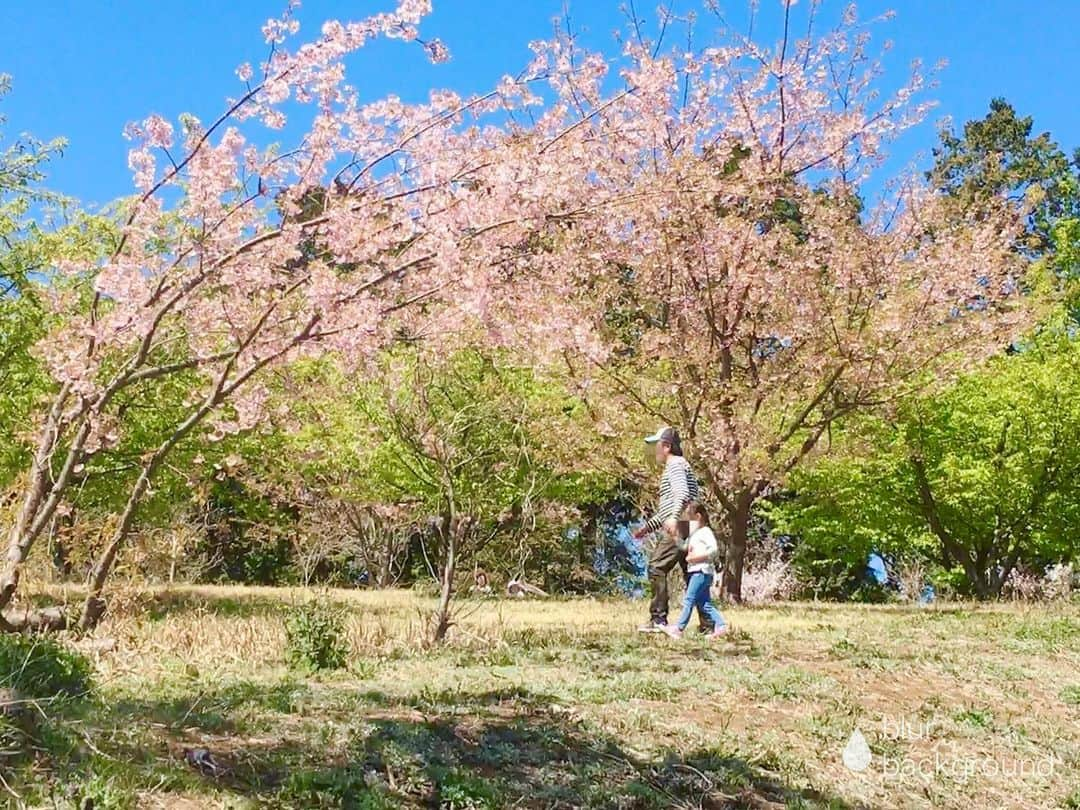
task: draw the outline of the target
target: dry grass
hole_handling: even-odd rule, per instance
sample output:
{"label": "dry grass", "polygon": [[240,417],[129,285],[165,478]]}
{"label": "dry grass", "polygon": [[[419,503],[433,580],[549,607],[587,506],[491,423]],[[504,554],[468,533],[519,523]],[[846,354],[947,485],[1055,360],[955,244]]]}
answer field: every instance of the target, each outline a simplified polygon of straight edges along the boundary
{"label": "dry grass", "polygon": [[[1080,807],[1080,610],[1077,606],[887,607],[798,604],[725,611],[738,633],[722,644],[636,634],[643,606],[620,601],[503,601],[467,604],[447,646],[433,651],[421,643],[433,602],[409,592],[333,591],[326,595],[346,608],[351,664],[343,672],[310,678],[285,669],[283,617],[311,593],[287,589],[188,587],[132,592],[119,599],[97,636],[115,639],[114,649],[94,652],[102,703],[73,720],[96,749],[55,779],[88,778],[100,805],[216,806],[695,807]],[[225,763],[229,775],[203,776],[174,758],[184,746],[205,746]],[[873,755],[868,769],[853,773],[840,760],[844,745],[856,727],[868,738]],[[135,768],[115,764],[136,750]]]}

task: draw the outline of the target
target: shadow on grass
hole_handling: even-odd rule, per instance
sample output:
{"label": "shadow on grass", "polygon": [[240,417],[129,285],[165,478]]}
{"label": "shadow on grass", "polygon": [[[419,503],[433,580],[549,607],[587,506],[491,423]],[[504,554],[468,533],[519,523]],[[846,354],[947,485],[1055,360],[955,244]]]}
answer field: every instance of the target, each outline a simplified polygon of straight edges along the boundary
{"label": "shadow on grass", "polygon": [[[194,613],[204,613],[223,618],[281,617],[287,615],[297,607],[309,601],[321,592],[317,589],[298,589],[274,593],[242,588],[220,589],[210,586],[192,585],[143,591],[131,596],[127,609],[151,619],[160,619],[170,616],[182,616]],[[336,606],[349,612],[360,613],[368,617],[399,613],[402,609],[396,605],[360,604],[351,601],[337,591],[330,591],[327,598]]]}
{"label": "shadow on grass", "polygon": [[252,681],[239,680],[211,689],[202,689],[193,694],[183,694],[172,697],[127,698],[114,703],[108,711],[116,719],[129,718],[137,722],[172,731],[188,728],[211,734],[223,734],[238,733],[241,729],[234,717],[239,711],[250,708],[284,715],[295,711],[297,706],[310,692],[306,685],[288,680],[270,685]]}
{"label": "shadow on grass", "polygon": [[680,806],[715,808],[786,806],[843,808],[846,804],[811,791],[794,788],[734,753],[716,749],[646,759],[627,751],[611,738],[590,733],[572,721],[534,714],[504,718],[487,718],[456,722],[442,718],[426,720],[376,719],[357,726],[343,761],[292,769],[267,798],[289,806],[392,807],[666,808]]}
{"label": "shadow on grass", "polygon": [[[163,588],[159,590],[145,590],[125,595],[122,600],[124,611],[154,620],[162,619],[168,616],[200,611],[219,616],[244,618],[281,614],[290,608],[289,602],[274,597],[255,594],[231,595],[219,594],[212,591],[187,588],[170,589]],[[81,587],[75,586],[63,596],[47,592],[32,593],[25,597],[33,607],[42,608],[60,604],[76,610],[83,602],[83,593]]]}
{"label": "shadow on grass", "polygon": [[[575,808],[762,807],[849,808],[843,801],[786,783],[782,764],[752,763],[741,753],[721,747],[646,757],[628,750],[618,739],[585,727],[564,702],[520,686],[477,692],[425,689],[403,696],[333,687],[311,690],[295,681],[268,687],[243,682],[162,701],[151,697],[103,707],[80,723],[96,732],[95,754],[69,750],[70,761],[53,763],[67,785],[95,776],[100,784],[82,794],[101,796],[105,787],[118,795],[148,790],[167,803],[179,793],[246,801],[246,806],[290,808]],[[198,746],[209,750],[217,767],[201,771],[185,761],[183,751]],[[112,782],[100,785],[103,759],[108,759]],[[259,715],[257,730],[245,718]]]}
{"label": "shadow on grass", "polygon": [[194,589],[184,589],[172,590],[164,589],[143,595],[147,618],[160,619],[170,615],[175,615],[198,611],[203,611],[220,617],[243,618],[284,614],[290,607],[289,603],[277,598],[255,594],[233,595],[226,595]]}

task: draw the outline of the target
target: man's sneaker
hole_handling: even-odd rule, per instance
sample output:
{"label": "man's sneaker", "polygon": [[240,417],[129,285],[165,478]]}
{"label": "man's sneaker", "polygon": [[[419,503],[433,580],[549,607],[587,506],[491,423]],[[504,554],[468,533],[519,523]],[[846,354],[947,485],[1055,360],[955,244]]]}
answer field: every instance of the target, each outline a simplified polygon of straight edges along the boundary
{"label": "man's sneaker", "polygon": [[644,633],[656,633],[665,632],[666,624],[653,621],[649,621],[638,628],[638,631]]}

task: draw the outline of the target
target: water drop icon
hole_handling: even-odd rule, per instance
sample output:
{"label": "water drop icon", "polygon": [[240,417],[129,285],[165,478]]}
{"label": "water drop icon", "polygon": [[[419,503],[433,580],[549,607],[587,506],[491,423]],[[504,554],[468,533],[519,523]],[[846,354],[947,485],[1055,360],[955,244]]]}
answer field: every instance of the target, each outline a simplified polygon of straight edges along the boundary
{"label": "water drop icon", "polygon": [[860,730],[854,729],[842,753],[842,761],[847,768],[855,772],[862,772],[869,767],[871,760],[871,751],[866,739]]}

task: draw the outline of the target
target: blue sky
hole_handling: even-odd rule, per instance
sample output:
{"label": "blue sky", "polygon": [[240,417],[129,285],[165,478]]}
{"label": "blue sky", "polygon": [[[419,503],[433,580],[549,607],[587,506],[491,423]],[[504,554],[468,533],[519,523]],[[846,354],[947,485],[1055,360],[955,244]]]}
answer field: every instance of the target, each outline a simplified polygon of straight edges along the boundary
{"label": "blue sky", "polygon": [[[12,73],[15,91],[1,103],[9,133],[28,132],[42,138],[65,136],[71,143],[64,158],[50,169],[50,186],[89,203],[103,203],[132,191],[122,130],[125,123],[155,111],[171,119],[187,110],[207,120],[220,110],[223,99],[239,88],[233,69],[243,61],[257,62],[265,53],[259,28],[267,18],[278,14],[285,0],[225,0],[218,2],[127,0],[39,0],[10,9],[0,30],[0,72]],[[897,18],[876,28],[876,38],[896,42],[886,66],[898,82],[912,58],[921,57],[930,65],[945,57],[949,62],[933,95],[941,104],[928,123],[896,144],[894,166],[924,157],[935,140],[934,121],[948,114],[957,124],[985,113],[991,97],[1004,96],[1068,149],[1080,144],[1080,108],[1075,99],[1075,77],[1080,74],[1080,51],[1074,45],[1080,27],[1080,3],[1075,0],[867,0],[858,5],[864,18],[894,8]],[[350,66],[350,80],[372,99],[393,91],[407,99],[422,97],[430,87],[449,87],[465,93],[487,89],[504,73],[515,73],[529,60],[528,41],[548,36],[565,0],[434,0],[435,12],[422,25],[422,34],[443,39],[454,55],[450,63],[430,66],[416,48],[397,42],[380,43]],[[568,0],[572,23],[589,45],[612,46],[612,32],[624,24],[620,0]],[[326,18],[354,19],[390,7],[393,0],[306,0],[299,17],[310,36]],[[760,30],[769,35],[780,0],[762,0]],[[745,18],[745,0],[723,2],[733,25]],[[825,15],[839,15],[843,2],[824,0]],[[656,1],[636,0],[639,14],[652,14]],[[678,0],[677,8],[695,7],[695,0]]]}

